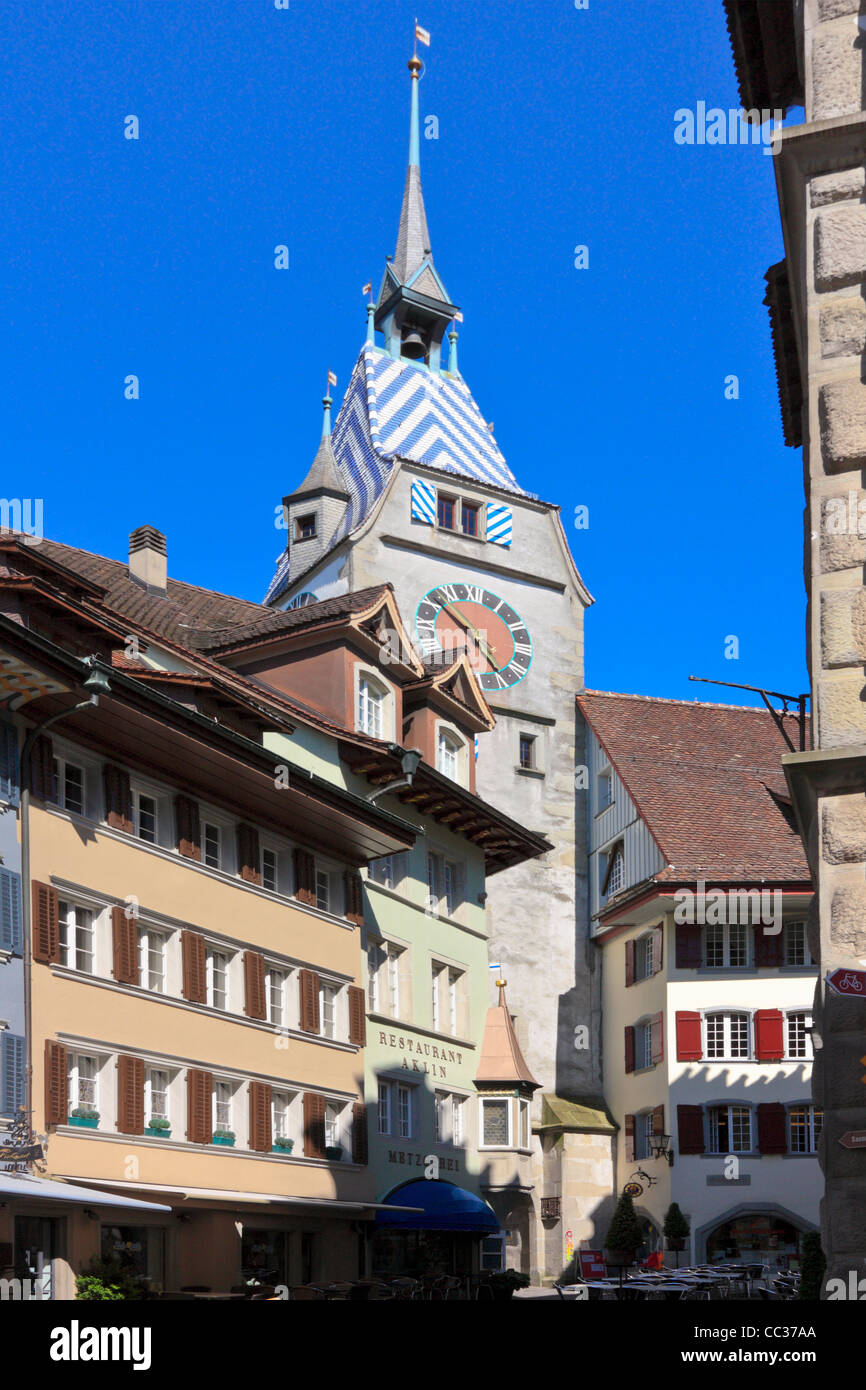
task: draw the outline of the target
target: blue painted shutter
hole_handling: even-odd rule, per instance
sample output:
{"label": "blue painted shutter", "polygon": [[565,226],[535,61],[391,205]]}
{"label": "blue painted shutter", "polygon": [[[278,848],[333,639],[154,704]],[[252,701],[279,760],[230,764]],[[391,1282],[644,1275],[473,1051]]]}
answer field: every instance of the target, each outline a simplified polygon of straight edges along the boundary
{"label": "blue painted shutter", "polygon": [[433,525],[436,519],[436,494],[434,486],[422,480],[414,480],[411,487],[411,519]]}
{"label": "blue painted shutter", "polygon": [[0,1114],[7,1116],[15,1116],[18,1110],[25,1105],[25,1041],[23,1036],[12,1034],[5,1030],[0,1035]]}
{"label": "blue painted shutter", "polygon": [[0,869],[0,950],[8,951],[15,955],[23,955],[23,945],[21,911],[21,880],[19,875],[8,870]]}
{"label": "blue painted shutter", "polygon": [[512,509],[508,506],[496,504],[488,504],[487,511],[486,540],[505,547],[510,547],[512,542],[513,518]]}
{"label": "blue painted shutter", "polygon": [[17,731],[15,727],[4,722],[0,722],[0,798],[17,807],[19,800],[18,749]]}

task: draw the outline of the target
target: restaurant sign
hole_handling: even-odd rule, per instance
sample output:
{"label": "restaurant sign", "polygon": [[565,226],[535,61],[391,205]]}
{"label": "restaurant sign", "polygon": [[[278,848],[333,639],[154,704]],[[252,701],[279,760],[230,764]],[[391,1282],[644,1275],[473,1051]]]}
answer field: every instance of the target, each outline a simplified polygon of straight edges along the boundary
{"label": "restaurant sign", "polygon": [[463,1062],[462,1052],[457,1049],[422,1041],[416,1038],[408,1037],[402,1033],[387,1032],[380,1029],[377,1034],[380,1046],[396,1050],[403,1054],[401,1065],[402,1069],[430,1075],[436,1078],[447,1079],[446,1064],[462,1066]]}
{"label": "restaurant sign", "polygon": [[642,1195],[644,1190],[642,1185],[639,1182],[633,1181],[625,1184],[623,1190],[623,1194],[633,1197],[637,1197]]}

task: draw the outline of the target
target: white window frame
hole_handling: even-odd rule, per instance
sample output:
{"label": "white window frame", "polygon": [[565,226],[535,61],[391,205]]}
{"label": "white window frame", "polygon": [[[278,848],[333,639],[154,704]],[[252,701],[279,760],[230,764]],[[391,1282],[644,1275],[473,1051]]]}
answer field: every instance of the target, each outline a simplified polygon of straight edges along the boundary
{"label": "white window frame", "polygon": [[[223,1077],[213,1077],[212,1104],[212,1129],[214,1133],[219,1129],[226,1129],[234,1133],[235,1084],[230,1080]],[[228,1119],[228,1124],[220,1122],[220,1108],[227,1109]]]}
{"label": "white window frame", "polygon": [[[333,1040],[337,1039],[339,1028],[338,1012],[340,999],[340,987],[334,982],[320,979],[319,986],[319,1006],[320,1036]],[[328,1031],[329,1013],[330,1019],[331,1031]]]}
{"label": "white window frame", "polygon": [[[68,1064],[68,1115],[78,1108],[89,1108],[100,1114],[100,1075],[103,1059],[97,1054],[76,1050],[69,1053]],[[93,1075],[84,1079],[84,1084],[92,1085],[92,1099],[87,1101],[81,1100],[82,1075],[81,1077],[82,1061],[93,1065]]]}
{"label": "white window frame", "polygon": [[325,1148],[332,1147],[343,1147],[343,1138],[342,1133],[343,1125],[342,1120],[344,1107],[334,1100],[326,1101],[324,1118]]}
{"label": "white window frame", "polygon": [[[816,1155],[818,1151],[818,1143],[823,1127],[823,1110],[812,1101],[803,1101],[790,1104],[787,1111],[787,1144],[788,1152],[792,1154]],[[799,1148],[794,1146],[794,1132],[793,1117],[795,1112],[806,1111],[805,1124],[801,1127],[800,1132],[805,1138],[807,1147]],[[816,1114],[821,1114],[821,1120],[816,1129]]]}
{"label": "white window frame", "polygon": [[[223,1012],[230,1012],[232,999],[231,976],[232,953],[220,945],[206,942],[206,999],[208,1006]],[[222,1004],[216,1003],[216,970],[215,965],[217,957],[225,962],[224,971],[225,986],[224,991],[225,998]]]}
{"label": "white window frame", "polygon": [[[172,1075],[170,1069],[166,1066],[147,1066],[145,1074],[144,1097],[145,1125],[149,1124],[151,1119],[156,1117],[165,1118],[171,1123],[171,1085]],[[164,1097],[164,1108],[161,1112],[154,1109],[154,1097],[161,1093]],[[165,1077],[165,1085],[161,1088],[154,1086],[154,1075]]]}
{"label": "white window frame", "polygon": [[[499,1095],[480,1095],[479,1100],[479,1113],[478,1150],[512,1150],[516,1147],[514,1143],[514,1121],[512,1101],[512,1097]],[[484,1119],[486,1106],[493,1104],[500,1105],[504,1104],[506,1108],[507,1124],[507,1142],[500,1144],[489,1143],[485,1139],[485,1132]]]}
{"label": "white window frame", "polygon": [[[754,1107],[747,1102],[733,1101],[719,1104],[708,1104],[706,1108],[707,1136],[706,1149],[708,1153],[719,1154],[744,1154],[754,1152],[756,1136],[756,1124]],[[732,1114],[733,1110],[743,1110],[747,1113],[749,1122],[749,1148],[735,1148],[733,1144],[733,1125]],[[717,1133],[718,1127],[714,1117],[720,1111],[727,1111],[728,1144],[723,1146],[719,1144]]]}
{"label": "white window frame", "polygon": [[655,972],[655,931],[651,930],[637,937],[635,941],[635,950],[634,973],[635,983],[651,978]]}
{"label": "white window frame", "polygon": [[623,840],[619,839],[604,852],[601,888],[601,897],[605,901],[623,889],[626,879],[624,844]]}
{"label": "white window frame", "polygon": [[[139,983],[141,988],[157,994],[165,995],[167,991],[168,969],[168,933],[149,924],[139,922]],[[155,942],[161,949],[161,988],[151,982],[152,977],[151,966],[151,952]]]}
{"label": "white window frame", "polygon": [[599,771],[597,779],[597,814],[599,815],[614,804],[614,791],[613,772],[610,764],[604,764]]}
{"label": "white window frame", "polygon": [[[161,824],[160,799],[151,790],[134,786],[132,790],[133,816],[133,832],[136,838],[146,844],[159,845],[161,832],[163,828]],[[153,819],[152,835],[143,833],[142,820],[143,815]],[[152,804],[153,811],[143,811],[142,806],[143,799]]]}
{"label": "white window frame", "polygon": [[356,731],[385,742],[394,738],[395,713],[395,697],[393,688],[378,672],[359,663],[354,664],[354,727]]}
{"label": "white window frame", "polygon": [[392,1134],[392,1083],[379,1079],[377,1083],[377,1134],[388,1136]]}
{"label": "white window frame", "polygon": [[[783,941],[784,965],[790,968],[811,968],[815,963],[812,958],[808,942],[807,925],[805,919],[796,919],[783,923]],[[793,961],[789,959],[792,929],[797,928],[796,936],[802,944],[803,956],[803,961]]]}
{"label": "white window frame", "polygon": [[[785,1049],[785,1059],[793,1061],[814,1061],[814,1054],[811,1033],[813,1022],[811,1010],[803,1007],[785,1011],[784,1025],[785,1029],[784,1043]],[[791,1042],[792,1029],[795,1025],[794,1021],[801,1018],[804,1020],[803,1025],[803,1052],[792,1051]]]}
{"label": "white window frame", "polygon": [[[276,893],[280,891],[280,861],[279,851],[270,844],[260,843],[260,872],[262,880],[262,887],[267,891]],[[266,871],[266,855],[272,860],[272,872],[273,884],[266,882],[266,878],[271,877],[270,870]]]}
{"label": "white window frame", "polygon": [[[266,961],[265,966],[265,986],[266,1016],[268,1022],[279,1028],[284,1028],[288,1026],[288,984],[291,971],[286,967],[276,965]],[[280,1017],[275,1017],[274,1004],[274,992],[278,994],[279,1011]]]}
{"label": "white window frame", "polygon": [[[703,955],[704,967],[710,969],[748,969],[752,963],[752,952],[751,948],[752,934],[747,924],[739,923],[706,924],[703,929]],[[716,944],[721,944],[721,961],[710,961],[710,933],[719,935],[720,939]],[[736,934],[737,944],[742,946],[743,961],[732,962],[732,934]]]}
{"label": "white window frame", "polygon": [[415,1100],[412,1086],[397,1082],[396,1087],[396,1109],[397,1131],[398,1137],[411,1140],[414,1136],[414,1122]]}
{"label": "white window frame", "polygon": [[[98,947],[98,925],[99,911],[93,907],[76,902],[72,899],[61,898],[58,903],[60,948],[60,963],[66,968],[93,976],[97,975],[100,955]],[[90,969],[79,963],[79,950],[90,957]],[[79,930],[89,939],[89,948],[80,946],[78,940]],[[88,920],[82,926],[77,919],[77,913],[84,913]]]}
{"label": "white window frame", "polygon": [[[56,795],[55,805],[71,814],[86,816],[88,791],[88,770],[85,764],[77,761],[61,752],[55,751],[53,758]],[[73,769],[80,774],[81,787],[80,806],[79,811],[67,804],[67,785],[69,769]]]}
{"label": "white window frame", "polygon": [[278,1138],[292,1138],[292,1106],[295,1095],[291,1091],[273,1088],[271,1098],[271,1122],[272,1142]]}
{"label": "white window frame", "polygon": [[[741,1061],[754,1060],[753,1018],[749,1010],[733,1009],[712,1009],[703,1015],[703,1056],[706,1061]],[[733,1032],[732,1019],[744,1019],[746,1027],[746,1052],[734,1052],[732,1046]],[[713,1051],[710,1036],[710,1023],[722,1018],[722,1039],[723,1051],[719,1053]]]}

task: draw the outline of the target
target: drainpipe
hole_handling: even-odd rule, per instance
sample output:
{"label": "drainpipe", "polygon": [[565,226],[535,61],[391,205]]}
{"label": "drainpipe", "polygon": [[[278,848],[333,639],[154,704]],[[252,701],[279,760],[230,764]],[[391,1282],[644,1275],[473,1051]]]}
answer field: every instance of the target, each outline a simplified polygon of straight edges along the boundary
{"label": "drainpipe", "polygon": [[404,776],[376,789],[364,798],[369,802],[373,802],[380,796],[411,785],[416,771],[422,759],[422,754],[418,749],[404,750],[399,745],[391,744],[387,747],[389,753],[401,755],[401,765]]}
{"label": "drainpipe", "polygon": [[38,736],[55,723],[79,710],[98,705],[100,693],[109,693],[110,687],[106,675],[96,667],[97,657],[85,658],[91,669],[82,686],[91,692],[89,698],[53,715],[29,731],[22,746],[20,761],[21,851],[22,911],[25,1053],[25,1111],[32,1133],[32,1014],[31,991],[32,963],[32,889],[30,881],[30,770],[33,747]]}

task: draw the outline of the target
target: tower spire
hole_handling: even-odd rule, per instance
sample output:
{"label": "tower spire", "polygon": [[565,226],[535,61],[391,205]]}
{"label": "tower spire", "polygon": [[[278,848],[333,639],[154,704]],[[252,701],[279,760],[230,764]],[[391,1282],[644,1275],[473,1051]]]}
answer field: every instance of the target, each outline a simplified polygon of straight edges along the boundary
{"label": "tower spire", "polygon": [[430,239],[420,177],[420,156],[419,77],[422,66],[421,60],[414,56],[408,63],[411,79],[409,159],[403,197],[396,250],[392,267],[403,285],[431,254]]}

